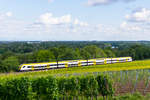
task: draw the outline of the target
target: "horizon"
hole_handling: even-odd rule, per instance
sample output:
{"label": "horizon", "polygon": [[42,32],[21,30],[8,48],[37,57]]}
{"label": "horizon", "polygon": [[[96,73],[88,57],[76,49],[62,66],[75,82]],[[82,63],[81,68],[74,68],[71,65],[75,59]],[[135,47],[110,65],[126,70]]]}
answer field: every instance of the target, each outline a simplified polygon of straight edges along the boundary
{"label": "horizon", "polygon": [[3,40],[5,41],[0,41],[1,42],[150,42],[150,40],[135,40],[131,41],[123,40],[117,40],[111,41],[103,40],[105,41],[101,40],[57,40],[59,41],[51,40],[46,41],[48,40],[32,40],[34,41],[30,40]]}

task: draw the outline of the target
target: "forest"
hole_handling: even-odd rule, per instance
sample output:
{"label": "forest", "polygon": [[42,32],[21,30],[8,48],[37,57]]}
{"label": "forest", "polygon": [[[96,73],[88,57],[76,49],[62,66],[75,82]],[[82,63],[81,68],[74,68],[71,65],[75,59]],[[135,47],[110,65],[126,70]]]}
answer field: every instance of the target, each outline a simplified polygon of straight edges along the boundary
{"label": "forest", "polygon": [[64,60],[68,60],[87,59],[85,60],[96,58],[116,57],[124,57],[131,56],[134,60],[138,60],[149,59],[150,57],[150,45],[149,47],[150,42],[146,41],[136,41],[132,42],[128,41],[107,41],[109,42],[103,41],[49,41],[45,42],[39,41],[31,41],[13,42],[1,41],[0,44],[0,72],[14,72],[18,71],[20,64],[27,63],[43,62],[60,61]]}

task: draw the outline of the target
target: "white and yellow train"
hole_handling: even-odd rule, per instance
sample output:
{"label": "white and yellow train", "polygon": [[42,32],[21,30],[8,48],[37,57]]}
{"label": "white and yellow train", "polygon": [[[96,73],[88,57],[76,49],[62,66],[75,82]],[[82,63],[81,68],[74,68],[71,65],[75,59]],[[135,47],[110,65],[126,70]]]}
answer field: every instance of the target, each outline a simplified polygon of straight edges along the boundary
{"label": "white and yellow train", "polygon": [[86,66],[95,65],[108,64],[117,63],[130,62],[132,61],[132,57],[121,57],[117,58],[99,58],[95,59],[83,60],[77,60],[63,61],[59,61],[57,65],[57,62],[53,62],[41,63],[37,63],[23,64],[19,67],[19,71],[27,71],[42,70],[50,69],[61,68],[73,67],[82,66]]}

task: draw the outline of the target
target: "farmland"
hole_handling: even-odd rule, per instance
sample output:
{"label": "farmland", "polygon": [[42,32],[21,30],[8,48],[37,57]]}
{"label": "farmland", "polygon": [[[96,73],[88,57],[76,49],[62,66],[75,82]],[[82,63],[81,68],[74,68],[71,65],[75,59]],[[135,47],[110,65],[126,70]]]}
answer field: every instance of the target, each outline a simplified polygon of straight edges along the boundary
{"label": "farmland", "polygon": [[[138,97],[142,99],[148,100],[149,96],[148,94],[150,91],[150,60],[145,60],[141,61],[136,61],[124,63],[109,64],[103,65],[90,66],[78,67],[60,69],[56,69],[44,71],[32,72],[24,72],[1,74],[0,81],[0,93],[4,95],[0,96],[0,100],[13,100],[16,98],[15,100],[24,99],[24,100],[28,99],[33,100],[42,100],[50,98],[53,100],[59,99],[62,100],[89,100],[87,99],[102,100],[108,98],[114,100],[121,98],[131,98],[127,100],[129,100],[134,98],[138,98]],[[132,93],[130,95],[126,94],[128,93]],[[146,95],[148,96],[143,96],[141,95]],[[15,94],[13,92],[14,90]]]}
{"label": "farmland", "polygon": [[0,100],[150,100],[150,24],[150,0],[1,0],[0,3],[0,78]]}

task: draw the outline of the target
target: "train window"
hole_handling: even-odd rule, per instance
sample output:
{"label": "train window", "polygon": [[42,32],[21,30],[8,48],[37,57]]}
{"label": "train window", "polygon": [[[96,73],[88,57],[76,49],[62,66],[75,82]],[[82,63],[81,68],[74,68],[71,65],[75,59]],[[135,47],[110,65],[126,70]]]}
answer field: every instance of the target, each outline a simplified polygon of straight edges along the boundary
{"label": "train window", "polygon": [[61,65],[66,65],[64,64],[58,64]]}
{"label": "train window", "polygon": [[22,67],[25,68],[25,66]]}
{"label": "train window", "polygon": [[45,67],[43,66],[39,66],[39,68]]}
{"label": "train window", "polygon": [[31,66],[26,67],[29,68],[31,68]]}
{"label": "train window", "polygon": [[57,64],[52,64],[49,66],[57,66]]}
{"label": "train window", "polygon": [[40,66],[34,66],[34,68],[38,68]]}
{"label": "train window", "polygon": [[88,63],[93,63],[93,61],[89,61]]}
{"label": "train window", "polygon": [[71,64],[71,66],[78,66],[78,64]]}
{"label": "train window", "polygon": [[86,63],[86,64],[90,62],[81,62],[82,64]]}

